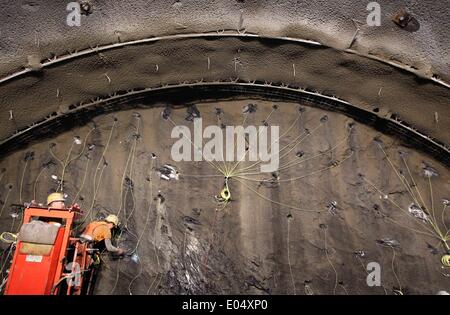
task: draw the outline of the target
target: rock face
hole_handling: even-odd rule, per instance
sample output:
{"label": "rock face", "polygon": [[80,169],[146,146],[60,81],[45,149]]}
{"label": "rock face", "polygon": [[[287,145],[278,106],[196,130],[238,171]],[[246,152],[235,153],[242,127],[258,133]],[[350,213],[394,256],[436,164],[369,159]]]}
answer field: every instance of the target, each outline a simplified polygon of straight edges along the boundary
{"label": "rock face", "polygon": [[[11,205],[36,199],[41,202],[60,182],[64,165],[63,185],[69,201],[78,202],[85,213],[86,222],[110,213],[119,214],[122,227],[114,239],[131,254],[120,261],[104,252],[102,269],[96,285],[96,294],[388,294],[401,292],[405,294],[434,294],[441,290],[449,291],[448,270],[441,267],[440,258],[445,250],[424,215],[432,218],[442,232],[450,225],[444,199],[449,199],[450,175],[448,168],[413,148],[405,147],[396,139],[382,134],[341,114],[293,103],[248,99],[197,103],[194,108],[175,106],[162,117],[164,106],[149,107],[144,101],[135,109],[98,116],[88,123],[58,135],[53,135],[1,159],[1,204],[0,231],[18,231],[21,217]],[[203,118],[203,126],[259,126],[264,123],[280,127],[280,167],[277,173],[260,173],[259,166],[245,158],[235,169],[228,181],[232,201],[225,205],[215,199],[224,186],[224,176],[219,169],[231,171],[237,162],[222,163],[174,161],[171,154],[172,145],[177,141],[170,136],[175,125],[185,125],[193,129],[189,116],[195,113]],[[378,263],[381,269],[381,286],[367,286],[368,263]],[[174,168],[180,178],[162,179],[159,171],[165,163]],[[243,113],[248,104],[256,105],[251,112]]]}
{"label": "rock face", "polygon": [[[354,107],[376,113],[379,117],[396,119],[447,146],[450,142],[448,106],[450,97],[448,65],[449,47],[447,9],[445,2],[425,1],[407,4],[385,0],[377,2],[381,5],[381,26],[368,26],[365,21],[369,13],[366,3],[350,0],[336,2],[324,1],[209,1],[152,1],[114,2],[97,0],[87,5],[83,2],[80,26],[68,26],[67,21],[67,3],[54,4],[47,1],[24,1],[20,8],[9,0],[2,3],[3,15],[0,39],[0,117],[2,124],[0,131],[0,144],[6,149],[5,142],[14,147],[28,141],[32,134],[44,123],[58,117],[84,112],[92,102],[108,103],[113,98],[128,91],[197,84],[240,83],[286,86],[314,91],[350,102]],[[408,14],[408,21],[414,19],[421,25],[413,30],[399,26],[392,21],[402,9]],[[14,132],[28,130],[27,137],[16,140]]]}
{"label": "rock face", "polygon": [[[21,219],[19,204],[35,199],[44,202],[46,195],[62,184],[70,202],[78,202],[86,213],[79,229],[90,221],[115,212],[123,222],[115,240],[130,253],[121,261],[105,253],[95,292],[99,294],[402,294],[430,294],[449,290],[449,269],[441,267],[440,260],[450,224],[447,207],[450,196],[450,115],[448,10],[446,1],[380,1],[381,26],[367,25],[367,4],[360,1],[221,1],[125,1],[81,0],[79,26],[68,25],[68,2],[40,1],[1,1],[0,45],[0,231],[18,231]],[[187,125],[192,131],[194,118],[201,116],[205,126],[280,126],[280,171],[261,174],[258,161],[212,162],[205,161],[176,162],[170,152],[175,141],[171,136],[174,125]],[[8,264],[7,252],[1,251],[0,284]],[[371,280],[381,280],[381,286],[368,286],[368,273]],[[229,204],[223,194],[224,188],[232,198]],[[379,267],[381,279],[372,277]]]}

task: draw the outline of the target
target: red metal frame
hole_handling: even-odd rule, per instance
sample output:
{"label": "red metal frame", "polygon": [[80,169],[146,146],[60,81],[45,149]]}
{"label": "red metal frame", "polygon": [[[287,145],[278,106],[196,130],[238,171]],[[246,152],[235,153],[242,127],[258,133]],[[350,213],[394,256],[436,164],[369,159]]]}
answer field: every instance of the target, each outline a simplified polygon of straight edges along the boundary
{"label": "red metal frame", "polygon": [[[55,287],[60,283],[63,276],[64,261],[66,257],[69,244],[75,244],[75,250],[74,261],[79,263],[82,271],[85,269],[88,256],[86,250],[86,245],[79,243],[77,239],[70,238],[71,234],[74,217],[77,213],[66,209],[53,209],[32,207],[25,209],[23,223],[29,223],[32,217],[37,217],[45,219],[60,219],[65,220],[58,233],[55,243],[49,256],[43,258],[43,265],[26,263],[25,255],[20,253],[21,243],[19,240],[16,245],[16,249],[11,267],[9,276],[5,291],[5,295],[12,294],[57,294],[59,290]],[[34,274],[36,274],[37,281],[45,281],[45,283],[33,283]],[[79,262],[78,253],[81,248],[81,259]],[[30,279],[23,279],[24,274],[27,274]],[[73,293],[79,292],[80,288]]]}
{"label": "red metal frame", "polygon": [[[67,288],[67,295],[80,295],[84,284],[83,277],[83,273],[87,271],[91,267],[92,261],[92,257],[87,253],[92,249],[88,248],[91,247],[86,243],[82,243],[76,238],[69,239],[74,243],[74,256],[72,262],[77,263],[79,267],[79,271],[81,272],[80,277],[80,284],[72,286]],[[75,264],[72,264],[71,274],[75,274],[76,270],[74,270]],[[88,285],[90,281],[86,284]]]}

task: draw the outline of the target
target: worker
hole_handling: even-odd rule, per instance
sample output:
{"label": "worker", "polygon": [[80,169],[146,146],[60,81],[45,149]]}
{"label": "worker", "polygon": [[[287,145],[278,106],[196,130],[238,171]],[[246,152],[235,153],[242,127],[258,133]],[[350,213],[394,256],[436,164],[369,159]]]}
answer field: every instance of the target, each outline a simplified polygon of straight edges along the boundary
{"label": "worker", "polygon": [[[48,195],[47,200],[47,204],[48,208],[57,209],[65,209],[65,198],[63,193],[55,192]],[[25,207],[42,207],[45,206],[41,203],[39,203],[34,200],[33,200],[29,203],[24,203]]]}
{"label": "worker", "polygon": [[[75,204],[68,209],[66,208],[65,203],[65,197],[63,193],[59,192],[55,192],[48,195],[47,200],[47,209],[59,210],[78,211],[80,210],[78,204]],[[64,223],[62,219],[54,218],[50,220],[46,219],[40,219],[40,220],[51,224],[55,224],[60,226]],[[43,207],[43,203],[38,203],[34,200],[32,200],[31,203],[25,203],[25,208],[32,207]],[[77,219],[81,216],[78,212],[75,217]]]}
{"label": "worker", "polygon": [[104,241],[105,246],[108,251],[117,255],[124,255],[124,250],[120,248],[113,246],[111,242],[112,235],[111,231],[118,226],[119,220],[116,215],[110,214],[102,221],[94,221],[87,225],[87,226],[80,236],[81,239],[85,241],[97,243]]}
{"label": "worker", "polygon": [[47,204],[48,208],[57,209],[66,209],[65,202],[64,194],[63,193],[55,192],[53,193],[51,193],[47,198]]}

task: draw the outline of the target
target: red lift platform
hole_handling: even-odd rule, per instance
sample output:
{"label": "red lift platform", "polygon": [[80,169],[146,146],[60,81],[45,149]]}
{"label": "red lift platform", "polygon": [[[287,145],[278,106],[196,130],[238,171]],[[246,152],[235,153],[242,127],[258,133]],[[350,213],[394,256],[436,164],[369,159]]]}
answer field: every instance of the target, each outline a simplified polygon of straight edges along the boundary
{"label": "red lift platform", "polygon": [[[90,286],[93,273],[91,269],[93,261],[91,253],[94,251],[89,244],[80,242],[79,238],[74,238],[73,227],[74,219],[79,214],[79,210],[76,206],[68,209],[53,209],[34,207],[29,207],[24,210],[24,224],[37,220],[56,225],[58,229],[53,244],[47,246],[46,253],[30,253],[27,249],[28,243],[20,240],[20,234],[16,247],[5,290],[5,295],[54,295],[58,294],[77,295],[81,294],[83,287]],[[68,273],[63,272],[68,268],[70,269]],[[90,278],[84,275],[91,274]]]}

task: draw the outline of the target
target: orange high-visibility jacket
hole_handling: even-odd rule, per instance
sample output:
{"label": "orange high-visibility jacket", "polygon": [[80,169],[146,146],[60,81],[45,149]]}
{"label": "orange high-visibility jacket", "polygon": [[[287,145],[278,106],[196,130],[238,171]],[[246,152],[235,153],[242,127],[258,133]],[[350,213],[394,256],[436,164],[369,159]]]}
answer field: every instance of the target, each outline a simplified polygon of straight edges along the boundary
{"label": "orange high-visibility jacket", "polygon": [[95,242],[103,241],[103,240],[107,239],[111,239],[111,232],[109,226],[108,228],[108,223],[107,223],[103,221],[95,221],[88,224],[88,225],[85,229],[82,234],[82,236],[89,236]]}

